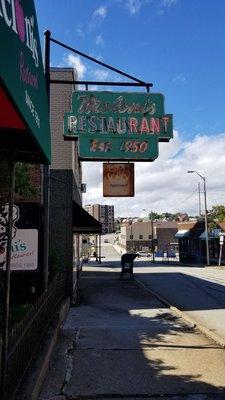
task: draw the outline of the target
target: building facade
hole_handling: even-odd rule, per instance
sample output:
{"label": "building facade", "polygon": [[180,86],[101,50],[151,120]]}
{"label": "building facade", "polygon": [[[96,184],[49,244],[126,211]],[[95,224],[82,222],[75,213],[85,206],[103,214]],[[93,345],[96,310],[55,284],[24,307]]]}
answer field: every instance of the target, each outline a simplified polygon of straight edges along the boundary
{"label": "building facade", "polygon": [[[79,264],[79,238],[73,235],[73,201],[81,207],[82,201],[81,192],[80,188],[81,184],[81,163],[79,162],[77,142],[73,141],[65,141],[63,135],[63,128],[64,114],[71,111],[71,101],[72,95],[76,88],[75,83],[67,84],[53,83],[50,87],[50,118],[51,130],[52,152],[52,162],[50,168],[50,230],[49,241],[50,253],[59,255],[61,260],[61,265],[66,265],[69,285],[69,291],[73,292],[76,281],[76,270]],[[50,75],[51,79],[60,80],[71,80],[71,82],[75,82],[77,78],[77,74],[75,70],[71,68],[51,68]]]}
{"label": "building facade", "polygon": [[[99,234],[103,231],[101,225],[82,208],[82,164],[79,157],[79,152],[78,141],[65,140],[63,134],[64,114],[71,111],[71,102],[73,93],[77,90],[76,86],[77,74],[76,70],[69,68],[51,68],[50,75],[52,80],[57,80],[59,83],[52,83],[50,89],[50,114],[52,149],[52,163],[50,169],[50,235],[49,239],[50,249],[53,255],[60,257],[61,266],[66,270],[68,285],[68,291],[72,297],[76,293],[76,289],[81,262],[82,244],[82,234],[87,234],[92,233]],[[71,84],[60,83],[61,80],[71,81]]]}
{"label": "building facade", "polygon": [[156,242],[155,244],[158,251],[164,251],[162,252],[172,251],[176,253],[177,253],[179,249],[178,244],[178,239],[174,237],[177,232],[178,228],[178,223],[175,221],[158,221],[154,223],[154,225]]}
{"label": "building facade", "polygon": [[119,239],[118,244],[127,251],[133,250],[136,251],[148,251],[152,252],[153,250],[164,251],[176,250],[178,244],[178,240],[173,237],[177,231],[177,221],[156,221],[136,222],[128,221],[121,226],[121,231],[119,235]]}
{"label": "building facade", "polygon": [[[195,221],[182,223],[178,223],[179,230],[175,236],[178,238],[179,244],[179,257],[181,262],[186,263],[202,264],[206,264],[207,260],[206,255],[206,243],[205,224],[204,220]],[[220,255],[221,257],[221,264],[224,265],[225,261],[225,245],[220,243],[220,234],[225,235],[225,222],[214,221],[215,228],[208,229],[209,258],[211,264],[218,264]]]}
{"label": "building facade", "polygon": [[102,233],[110,233],[114,232],[115,228],[114,227],[114,206],[112,205],[106,205],[94,204],[92,205],[90,204],[84,206],[84,209],[98,221],[102,224]]}

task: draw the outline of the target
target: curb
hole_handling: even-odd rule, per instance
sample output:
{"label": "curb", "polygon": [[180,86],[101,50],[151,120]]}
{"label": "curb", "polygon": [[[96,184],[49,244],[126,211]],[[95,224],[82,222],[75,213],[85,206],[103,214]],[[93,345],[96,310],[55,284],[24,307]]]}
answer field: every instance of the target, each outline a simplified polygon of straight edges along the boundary
{"label": "curb", "polygon": [[169,308],[172,312],[176,313],[176,314],[187,322],[193,325],[206,336],[211,339],[222,348],[225,348],[225,339],[212,332],[211,331],[211,330],[205,327],[194,319],[188,316],[187,314],[171,304],[165,299],[151,289],[147,287],[139,280],[135,278],[136,282],[141,286],[147,291],[149,292]]}
{"label": "curb", "polygon": [[37,400],[43,384],[49,365],[51,357],[59,336],[61,327],[65,320],[69,310],[70,306],[70,299],[69,297],[64,300],[56,314],[53,321],[50,325],[49,329],[40,346],[36,354],[36,359],[31,363],[31,367],[24,379],[22,384],[15,396],[15,400]]}

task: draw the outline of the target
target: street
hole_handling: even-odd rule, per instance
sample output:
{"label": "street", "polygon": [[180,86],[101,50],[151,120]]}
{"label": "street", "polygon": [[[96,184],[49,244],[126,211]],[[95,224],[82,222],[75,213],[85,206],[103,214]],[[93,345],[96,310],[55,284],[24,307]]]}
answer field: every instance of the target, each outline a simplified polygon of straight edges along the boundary
{"label": "street", "polygon": [[[187,273],[180,267],[165,266],[157,267],[149,265],[148,261],[135,261],[135,279],[125,278],[119,280],[120,264],[120,257],[110,243],[103,243],[102,253],[105,257],[100,265],[93,260],[84,266],[80,282],[80,302],[78,306],[70,309],[66,322],[62,329],[61,336],[55,349],[39,400],[61,400],[83,398],[132,398],[149,397],[155,399],[161,396],[166,399],[225,399],[225,372],[224,351],[219,344],[204,335],[196,328],[195,324],[189,323],[175,313],[151,293],[150,288],[164,295],[176,305],[189,312],[204,315],[204,307],[208,315],[215,321],[219,311],[219,323],[224,315],[221,293],[215,299],[216,294],[211,295],[213,285],[219,285],[215,281],[207,285],[209,271],[193,269],[195,276],[191,276],[191,268],[186,268]],[[193,298],[194,292],[200,301],[196,310],[195,303]],[[204,280],[195,275],[202,271]],[[191,286],[193,291],[188,297],[187,292]],[[203,295],[208,299],[204,306]],[[210,286],[209,292],[205,289],[205,285]],[[221,290],[225,287],[219,284]]]}

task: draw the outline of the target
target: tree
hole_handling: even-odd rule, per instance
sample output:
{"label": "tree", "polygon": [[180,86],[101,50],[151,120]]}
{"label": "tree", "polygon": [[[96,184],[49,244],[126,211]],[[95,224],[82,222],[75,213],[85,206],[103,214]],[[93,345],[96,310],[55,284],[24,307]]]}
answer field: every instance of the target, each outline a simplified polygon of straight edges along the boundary
{"label": "tree", "polygon": [[212,206],[212,211],[211,209],[209,213],[208,220],[209,222],[213,222],[214,220],[218,220],[220,222],[225,221],[225,206],[223,205],[215,205],[217,206]]}
{"label": "tree", "polygon": [[[31,181],[30,174],[31,168],[31,164],[27,164],[18,162],[17,161],[15,169],[15,193],[28,199],[36,195],[37,193],[37,188],[35,188]],[[8,201],[8,195],[10,179],[10,173],[8,163],[6,159],[2,158],[0,160],[1,175],[0,173],[0,202],[3,203]]]}
{"label": "tree", "polygon": [[163,218],[162,214],[160,214],[156,212],[153,211],[150,213],[149,214],[148,216],[149,218],[150,221],[152,217],[153,220],[159,220],[163,219]]}

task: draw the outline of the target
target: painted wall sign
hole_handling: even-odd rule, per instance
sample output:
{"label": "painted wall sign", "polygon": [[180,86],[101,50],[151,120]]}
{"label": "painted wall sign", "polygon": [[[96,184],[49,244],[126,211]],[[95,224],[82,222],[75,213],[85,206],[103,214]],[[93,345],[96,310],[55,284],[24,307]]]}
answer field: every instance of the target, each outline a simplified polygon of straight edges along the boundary
{"label": "painted wall sign", "polygon": [[164,114],[164,96],[159,93],[135,93],[113,92],[94,92],[83,91],[79,92],[74,92],[72,100],[72,112],[65,114],[64,121],[64,137],[67,139],[79,138],[80,157],[84,159],[94,159],[137,160],[147,160],[152,161],[158,157],[158,142],[165,141],[169,141],[173,136],[173,119],[171,114]]}
{"label": "painted wall sign", "polygon": [[[11,266],[13,271],[33,271],[38,269],[40,262],[39,258],[40,252],[39,233],[41,230],[41,217],[39,205],[34,203],[18,203],[13,205],[13,217],[12,240],[12,247]],[[6,254],[8,234],[7,228],[8,214],[8,204],[0,205],[0,269],[5,269]]]}
{"label": "painted wall sign", "polygon": [[[0,48],[1,59],[0,68],[0,85],[5,90],[18,113],[22,117],[28,132],[32,139],[35,152],[42,157],[43,162],[50,162],[50,132],[46,91],[42,59],[34,1],[30,0],[9,0],[0,2],[0,37],[1,35]],[[0,132],[0,144],[1,142],[2,132]],[[26,150],[26,142],[24,146]]]}
{"label": "painted wall sign", "polygon": [[[38,266],[38,230],[34,229],[18,229],[12,241],[11,269],[13,271],[32,271],[37,270]],[[6,251],[6,245],[0,244],[0,265],[5,271]]]}
{"label": "painted wall sign", "polygon": [[103,197],[134,197],[134,163],[103,163]]}

